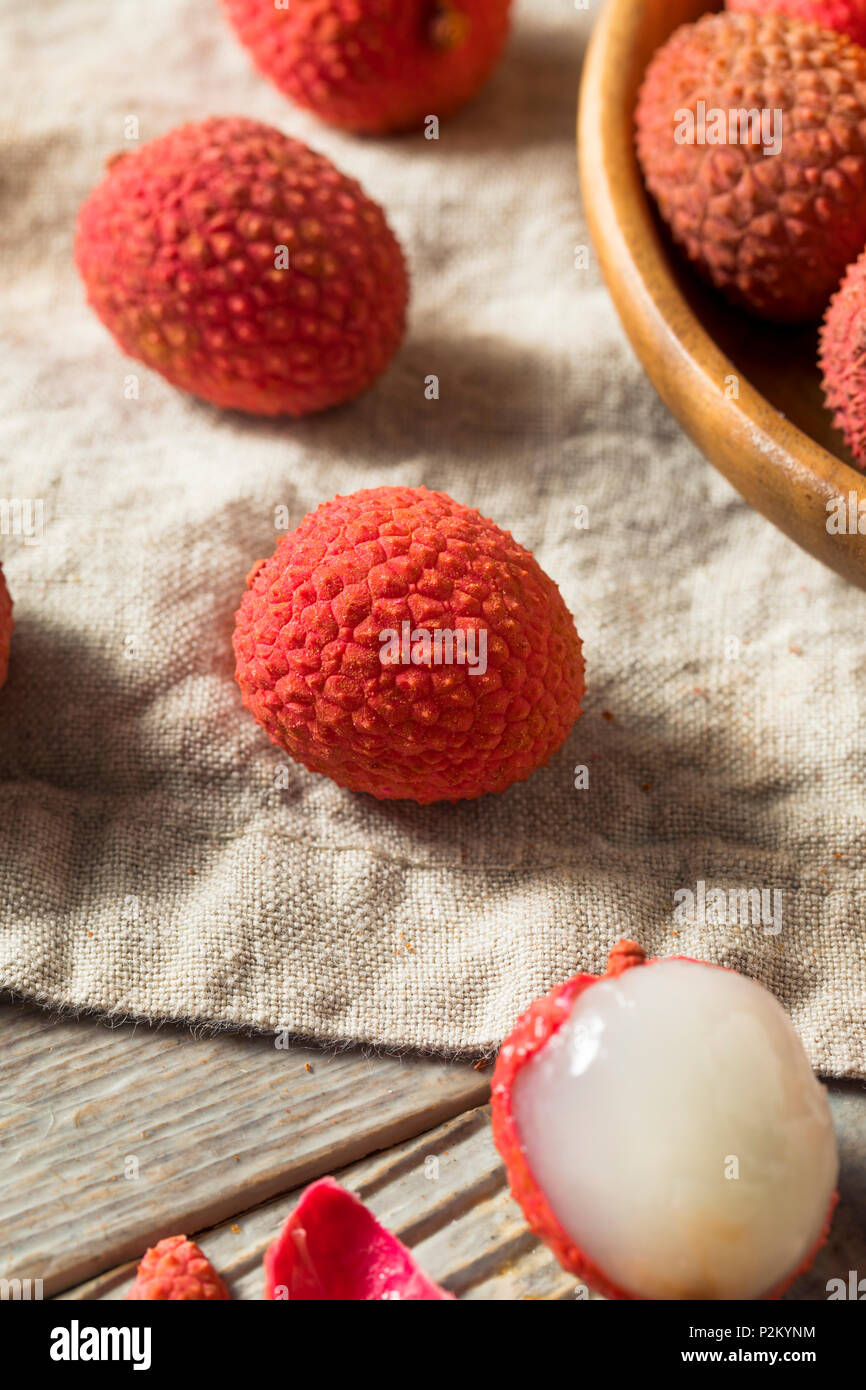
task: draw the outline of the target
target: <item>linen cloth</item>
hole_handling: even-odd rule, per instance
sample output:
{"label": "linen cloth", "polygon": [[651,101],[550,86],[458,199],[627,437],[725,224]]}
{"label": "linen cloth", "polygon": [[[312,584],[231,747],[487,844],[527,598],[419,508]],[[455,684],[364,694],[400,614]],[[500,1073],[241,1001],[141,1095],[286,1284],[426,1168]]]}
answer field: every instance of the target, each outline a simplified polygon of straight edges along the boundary
{"label": "linen cloth", "polygon": [[[492,1050],[532,998],[577,970],[599,971],[619,935],[635,937],[652,953],[686,953],[747,971],[772,989],[790,1012],[816,1067],[829,1074],[864,1077],[866,838],[863,595],[809,559],[753,512],[701,458],[657,399],[626,343],[591,254],[577,190],[573,123],[581,56],[591,19],[568,0],[517,0],[514,33],[498,73],[474,103],[441,127],[439,139],[358,140],[320,126],[258,76],[212,0],[119,0],[97,8],[82,0],[5,0],[2,259],[4,290],[0,497],[7,503],[0,555],[17,606],[9,683],[0,696],[0,986],[51,1006],[264,1029],[284,1028],[311,1039],[455,1053]],[[558,583],[584,637],[589,688],[583,716],[552,764],[502,796],[425,808],[352,794],[290,762],[251,720],[233,680],[232,622],[251,564],[273,551],[283,525],[336,494],[396,482],[442,489],[511,530]],[[357,403],[299,423],[223,413],[182,394],[120,353],[86,305],[71,258],[75,211],[136,122],[142,143],[183,121],[221,112],[263,118],[326,153],[382,203],[410,258],[414,294],[407,342],[385,379]],[[781,927],[702,920],[699,886],[781,893]],[[696,895],[691,922],[675,914],[686,890]],[[439,376],[440,399],[425,400],[425,377]]]}

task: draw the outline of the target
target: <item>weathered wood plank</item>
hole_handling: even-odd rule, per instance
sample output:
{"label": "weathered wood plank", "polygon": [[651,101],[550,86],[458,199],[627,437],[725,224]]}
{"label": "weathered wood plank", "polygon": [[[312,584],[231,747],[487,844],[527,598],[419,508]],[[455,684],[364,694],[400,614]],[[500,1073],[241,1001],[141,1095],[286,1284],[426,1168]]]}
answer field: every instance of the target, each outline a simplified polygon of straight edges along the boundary
{"label": "weathered wood plank", "polygon": [[[335,1173],[338,1179],[367,1202],[376,1215],[412,1247],[425,1270],[463,1300],[560,1299],[574,1296],[575,1283],[528,1231],[521,1213],[507,1192],[504,1171],[492,1142],[487,1106],[467,1112],[421,1136]],[[256,1300],[263,1299],[262,1255],[300,1195],[295,1192],[201,1235],[200,1244],[229,1283],[234,1298]],[[61,1295],[65,1299],[122,1299],[135,1272],[132,1263]]]}
{"label": "weathered wood plank", "polygon": [[134,1257],[165,1232],[202,1230],[328,1171],[427,1130],[487,1098],[489,1076],[466,1062],[370,1056],[354,1050],[334,1054],[300,1047],[277,1051],[273,1038],[225,1033],[195,1036],[181,1027],[126,1023],[115,1026],[52,1015],[25,1004],[6,1004],[0,1012],[0,1277],[42,1278],[46,1296]]}

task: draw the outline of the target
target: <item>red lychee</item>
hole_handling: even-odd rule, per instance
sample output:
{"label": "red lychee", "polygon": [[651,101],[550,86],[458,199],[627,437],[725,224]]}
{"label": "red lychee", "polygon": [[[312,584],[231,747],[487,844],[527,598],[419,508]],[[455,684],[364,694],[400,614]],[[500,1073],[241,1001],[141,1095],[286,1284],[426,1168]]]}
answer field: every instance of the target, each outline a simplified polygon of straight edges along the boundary
{"label": "red lychee", "polygon": [[255,566],[239,610],[235,635],[236,673],[244,701],[274,742],[311,770],[327,774],[343,786],[381,798],[408,798],[421,803],[479,797],[525,779],[560,747],[578,715],[585,682],[581,643],[559,591],[527,550],[479,513],[427,488],[381,487],[337,498],[321,506],[280,542],[272,558]]}
{"label": "red lychee", "polygon": [[843,434],[859,465],[866,469],[866,251],[848,270],[826,314],[820,337],[820,362],[827,405],[834,413],[834,423]]}
{"label": "red lychee", "polygon": [[0,687],[4,685],[7,675],[10,646],[13,627],[13,604],[6,585],[2,569],[0,566]]}
{"label": "red lychee", "polygon": [[277,7],[272,0],[222,0],[229,19],[261,71],[286,94],[330,124],[360,133],[379,133],[419,127],[430,115],[444,120],[477,92],[495,66],[508,32],[510,0],[313,0]]}
{"label": "red lychee", "polygon": [[331,1178],[323,1178],[306,1189],[280,1233],[264,1255],[265,1300],[310,1301],[446,1301],[454,1297],[423,1274],[409,1250],[393,1234],[384,1228],[358,1199]]}
{"label": "red lychee", "polygon": [[800,20],[812,22],[847,35],[862,45],[866,44],[866,0],[726,0],[727,9],[734,12],[747,12],[756,14],[781,13]]}
{"label": "red lychee", "polygon": [[621,1299],[749,1299],[776,1297],[802,1272],[826,1237],[835,1200],[838,1159],[828,1100],[781,1005],[766,989],[740,974],[682,957],[646,961],[641,947],[623,940],[612,952],[605,976],[579,975],[532,1004],[502,1046],[492,1082],[493,1135],[508,1172],[512,1191],[534,1232],[548,1243],[563,1266],[607,1297]]}
{"label": "red lychee", "polygon": [[157,1300],[208,1301],[229,1299],[230,1295],[223,1281],[198,1246],[184,1235],[177,1235],[162,1240],[154,1247],[147,1250],[138,1267],[135,1280],[125,1298],[132,1301]]}
{"label": "red lychee", "polygon": [[403,255],[381,209],[325,158],[270,126],[232,116],[184,126],[117,160],[80,210],[75,257],[93,308],[126,352],[162,373],[170,382],[220,406],[267,415],[304,415],[351,399],[368,387],[387,366],[403,336],[408,289]]}
{"label": "red lychee", "polygon": [[699,271],[736,303],[769,319],[794,322],[820,317],[845,268],[866,244],[866,51],[844,36],[782,15],[712,14],[677,30],[651,60],[639,97],[636,115],[638,153],[648,187],[674,237]]}

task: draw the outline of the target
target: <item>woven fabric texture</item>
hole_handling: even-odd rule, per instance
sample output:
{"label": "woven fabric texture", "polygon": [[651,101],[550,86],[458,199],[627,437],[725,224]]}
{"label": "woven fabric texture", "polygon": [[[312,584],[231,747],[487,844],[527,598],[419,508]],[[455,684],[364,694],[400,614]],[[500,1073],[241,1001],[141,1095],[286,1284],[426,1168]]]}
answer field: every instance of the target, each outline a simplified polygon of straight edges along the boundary
{"label": "woven fabric texture", "polygon": [[[6,367],[0,378],[0,496],[6,503],[0,555],[16,607],[9,682],[0,695],[0,986],[54,1006],[269,1029],[283,1027],[308,1038],[450,1052],[491,1050],[533,997],[579,969],[598,971],[619,935],[637,938],[651,954],[684,953],[745,970],[772,988],[790,1012],[816,1067],[829,1074],[866,1077],[866,834],[863,597],[803,554],[748,508],[694,450],[657,399],[627,345],[591,255],[576,182],[573,121],[580,61],[591,17],[564,0],[520,0],[505,60],[481,96],[431,139],[357,140],[321,127],[258,77],[213,3],[117,0],[94,21],[85,0],[45,0],[7,0],[2,257]],[[485,512],[531,550],[560,587],[586,645],[588,692],[584,715],[552,764],[504,795],[455,806],[380,802],[344,791],[287,760],[244,711],[233,677],[231,630],[247,572],[304,513],[335,494],[388,483],[427,484]],[[76,210],[136,118],[140,141],[209,113],[242,113],[269,121],[326,153],[383,204],[410,258],[414,295],[407,342],[385,379],[358,403],[299,423],[224,414],[181,394],[119,352],[88,309],[70,257]],[[745,898],[762,920],[733,921],[729,890]],[[425,399],[425,377],[436,374],[440,399]]]}

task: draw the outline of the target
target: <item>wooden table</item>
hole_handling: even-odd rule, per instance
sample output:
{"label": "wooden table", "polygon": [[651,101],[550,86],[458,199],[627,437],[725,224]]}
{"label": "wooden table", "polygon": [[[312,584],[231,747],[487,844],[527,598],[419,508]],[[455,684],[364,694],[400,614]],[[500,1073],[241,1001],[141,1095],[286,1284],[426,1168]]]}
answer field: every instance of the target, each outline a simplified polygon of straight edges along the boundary
{"label": "wooden table", "polygon": [[[191,1033],[182,1027],[59,1017],[22,1002],[0,1004],[0,1277],[42,1279],[44,1295],[70,1299],[123,1298],[141,1252],[163,1236],[182,1232],[196,1236],[238,1299],[262,1299],[262,1255],[307,1182],[330,1172],[354,1190],[414,1249],[427,1273],[465,1299],[574,1299],[577,1286],[530,1233],[510,1195],[491,1139],[487,1107],[490,1070],[435,1059],[375,1056],[354,1050],[332,1053],[298,1047],[280,1051],[270,1037]],[[857,1269],[866,1278],[866,1085],[836,1082],[830,1089],[842,1153],[841,1203],[831,1242],[789,1297],[825,1299],[827,1280]]]}

